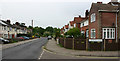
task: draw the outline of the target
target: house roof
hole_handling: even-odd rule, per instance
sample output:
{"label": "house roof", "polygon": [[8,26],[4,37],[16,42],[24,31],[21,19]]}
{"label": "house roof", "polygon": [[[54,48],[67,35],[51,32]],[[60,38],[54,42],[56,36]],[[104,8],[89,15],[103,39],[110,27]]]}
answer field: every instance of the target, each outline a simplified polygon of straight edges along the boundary
{"label": "house roof", "polygon": [[7,24],[2,21],[4,20],[0,20],[0,24],[4,26],[7,26]]}
{"label": "house roof", "polygon": [[112,4],[108,4],[96,3],[92,3],[91,9],[90,10],[90,14],[94,12],[97,12],[99,10],[117,10],[118,8],[118,6],[113,6]]}
{"label": "house roof", "polygon": [[79,23],[86,18],[82,17],[74,17],[74,23]]}
{"label": "house roof", "polygon": [[69,25],[65,25],[65,28],[68,29]]}
{"label": "house roof", "polygon": [[70,25],[73,26],[74,22],[75,21],[70,21]]}

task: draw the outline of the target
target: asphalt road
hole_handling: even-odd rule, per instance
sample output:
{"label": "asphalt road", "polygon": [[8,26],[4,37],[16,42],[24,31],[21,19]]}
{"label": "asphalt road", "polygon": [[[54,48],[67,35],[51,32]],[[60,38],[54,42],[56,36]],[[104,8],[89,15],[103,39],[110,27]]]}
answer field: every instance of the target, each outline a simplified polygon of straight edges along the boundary
{"label": "asphalt road", "polygon": [[44,46],[47,42],[48,41],[47,38],[41,38],[36,40],[35,40],[31,42],[26,43],[18,46],[6,49],[2,51],[2,59],[38,59],[38,58],[40,55],[42,50],[42,46]]}

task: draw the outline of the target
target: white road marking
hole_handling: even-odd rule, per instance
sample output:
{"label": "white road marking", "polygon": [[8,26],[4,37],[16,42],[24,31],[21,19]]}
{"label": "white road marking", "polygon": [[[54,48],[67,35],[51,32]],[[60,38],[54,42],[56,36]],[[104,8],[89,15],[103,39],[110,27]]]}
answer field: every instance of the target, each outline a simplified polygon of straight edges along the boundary
{"label": "white road marking", "polygon": [[41,58],[44,53],[44,49],[43,51],[38,59],[42,59]]}

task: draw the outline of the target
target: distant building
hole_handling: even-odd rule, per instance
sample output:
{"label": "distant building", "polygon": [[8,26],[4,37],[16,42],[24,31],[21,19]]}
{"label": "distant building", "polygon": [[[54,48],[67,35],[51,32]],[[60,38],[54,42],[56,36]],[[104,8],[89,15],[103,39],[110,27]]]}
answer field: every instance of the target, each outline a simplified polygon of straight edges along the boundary
{"label": "distant building", "polygon": [[6,38],[10,39],[8,38],[16,38],[17,36],[17,34],[27,34],[28,30],[27,32],[27,28],[24,23],[20,24],[17,22],[17,23],[12,25],[10,20],[4,21],[5,20],[0,20],[0,37]]}

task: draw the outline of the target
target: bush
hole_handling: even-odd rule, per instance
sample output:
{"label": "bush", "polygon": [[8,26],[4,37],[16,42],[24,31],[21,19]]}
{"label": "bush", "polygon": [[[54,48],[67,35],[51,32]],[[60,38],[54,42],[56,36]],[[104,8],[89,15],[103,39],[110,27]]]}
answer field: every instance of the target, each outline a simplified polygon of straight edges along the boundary
{"label": "bush", "polygon": [[85,36],[81,34],[80,30],[78,29],[80,28],[75,28],[71,29],[63,35],[68,36],[76,38],[85,38]]}

